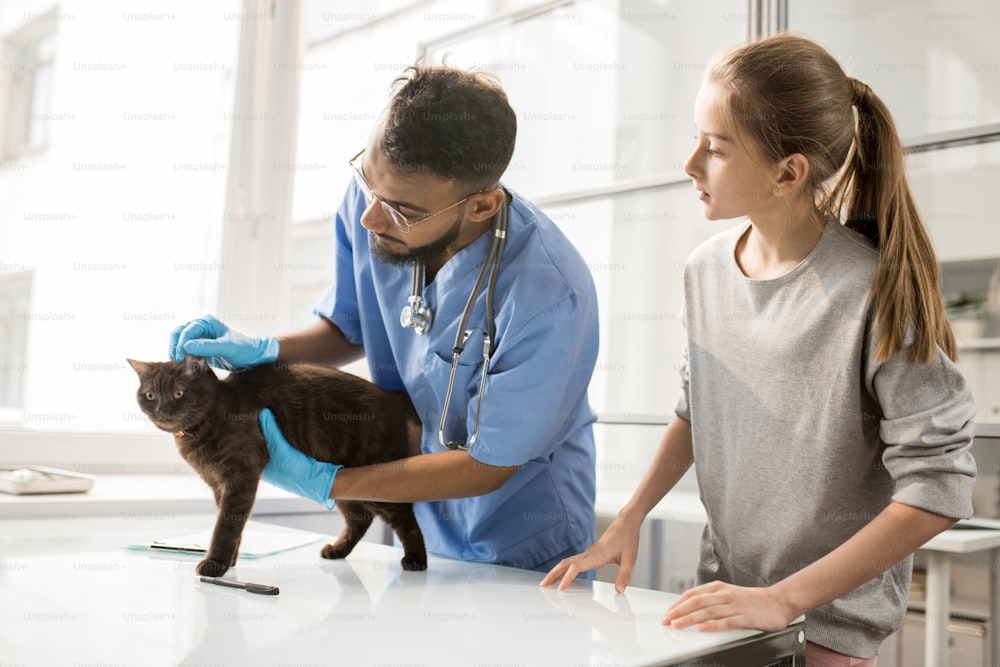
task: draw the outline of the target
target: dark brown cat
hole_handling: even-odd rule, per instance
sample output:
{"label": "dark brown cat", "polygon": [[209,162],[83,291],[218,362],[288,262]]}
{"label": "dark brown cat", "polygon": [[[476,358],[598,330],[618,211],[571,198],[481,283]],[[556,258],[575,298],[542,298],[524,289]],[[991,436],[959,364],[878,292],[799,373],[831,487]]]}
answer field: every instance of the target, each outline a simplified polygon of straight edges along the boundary
{"label": "dark brown cat", "polygon": [[[351,467],[392,461],[420,453],[420,421],[405,392],[389,392],[363,379],[335,369],[305,364],[260,366],[231,373],[221,381],[203,359],[188,356],[183,363],[128,361],[141,379],[137,399],[142,410],[158,428],[173,433],[180,454],[213,490],[218,512],[209,550],[195,570],[201,575],[219,576],[235,565],[243,529],[253,507],[262,472],[269,459],[265,439],[259,427],[258,416],[262,408],[270,408],[287,440],[294,446],[315,459]],[[378,515],[397,533],[405,551],[401,566],[406,570],[425,570],[427,565],[425,546],[411,504],[339,500],[336,505],[345,518],[345,528],[335,543],[322,547],[321,557],[331,559],[346,558]]]}

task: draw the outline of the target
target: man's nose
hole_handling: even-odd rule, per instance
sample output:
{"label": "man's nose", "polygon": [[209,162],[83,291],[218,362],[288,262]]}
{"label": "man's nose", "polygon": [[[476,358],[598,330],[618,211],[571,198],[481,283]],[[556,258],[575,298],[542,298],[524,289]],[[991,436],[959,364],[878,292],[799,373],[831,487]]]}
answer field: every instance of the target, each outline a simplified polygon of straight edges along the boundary
{"label": "man's nose", "polygon": [[392,223],[387,214],[383,209],[381,203],[378,199],[373,199],[363,213],[360,220],[363,227],[375,233],[384,233],[393,227]]}

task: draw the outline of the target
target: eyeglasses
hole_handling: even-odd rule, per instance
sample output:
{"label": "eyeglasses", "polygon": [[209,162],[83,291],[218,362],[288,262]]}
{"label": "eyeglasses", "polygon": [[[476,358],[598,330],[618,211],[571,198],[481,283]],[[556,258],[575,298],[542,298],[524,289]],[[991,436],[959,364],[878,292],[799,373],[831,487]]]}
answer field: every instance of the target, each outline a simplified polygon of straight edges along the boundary
{"label": "eyeglasses", "polygon": [[450,206],[411,222],[407,216],[374,192],[362,172],[363,165],[358,162],[367,149],[363,149],[349,160],[348,164],[352,168],[356,182],[364,194],[369,205],[377,199],[383,211],[397,229],[407,234],[412,227],[431,218],[460,205],[475,195],[488,191],[494,188],[484,188],[470,194]]}

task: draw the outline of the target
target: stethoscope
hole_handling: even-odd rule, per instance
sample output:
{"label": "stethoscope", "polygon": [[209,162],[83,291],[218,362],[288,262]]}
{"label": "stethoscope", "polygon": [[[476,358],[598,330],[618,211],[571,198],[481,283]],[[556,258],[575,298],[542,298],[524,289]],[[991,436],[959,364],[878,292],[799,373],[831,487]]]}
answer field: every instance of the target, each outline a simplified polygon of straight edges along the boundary
{"label": "stethoscope", "polygon": [[[489,252],[468,299],[456,333],[449,381],[438,431],[439,444],[452,450],[466,450],[472,447],[477,440],[488,368],[493,351],[495,336],[495,321],[494,296],[497,277],[499,273],[507,232],[508,207],[505,201],[495,215]],[[446,441],[444,431],[454,387],[459,359],[472,332],[467,326],[486,275],[489,270],[489,280],[486,290],[486,327],[483,344],[483,362],[473,435],[467,442],[459,440]],[[422,294],[425,278],[425,266],[422,259],[414,260],[412,290],[400,315],[400,322],[403,328],[413,328],[417,334],[425,334],[433,322],[433,314],[427,304],[423,302]]]}

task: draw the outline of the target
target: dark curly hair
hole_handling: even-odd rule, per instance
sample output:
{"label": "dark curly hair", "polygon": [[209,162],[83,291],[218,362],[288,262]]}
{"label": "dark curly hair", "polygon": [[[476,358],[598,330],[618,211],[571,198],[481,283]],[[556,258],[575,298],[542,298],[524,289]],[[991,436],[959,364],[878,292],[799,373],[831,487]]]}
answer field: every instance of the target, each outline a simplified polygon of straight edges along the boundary
{"label": "dark curly hair", "polygon": [[510,162],[516,138],[516,117],[498,81],[484,72],[469,72],[445,66],[418,66],[411,66],[393,82],[394,92],[386,114],[382,150],[395,167],[402,170],[429,171],[444,179],[454,179],[469,185],[470,189],[488,187],[497,183]]}

